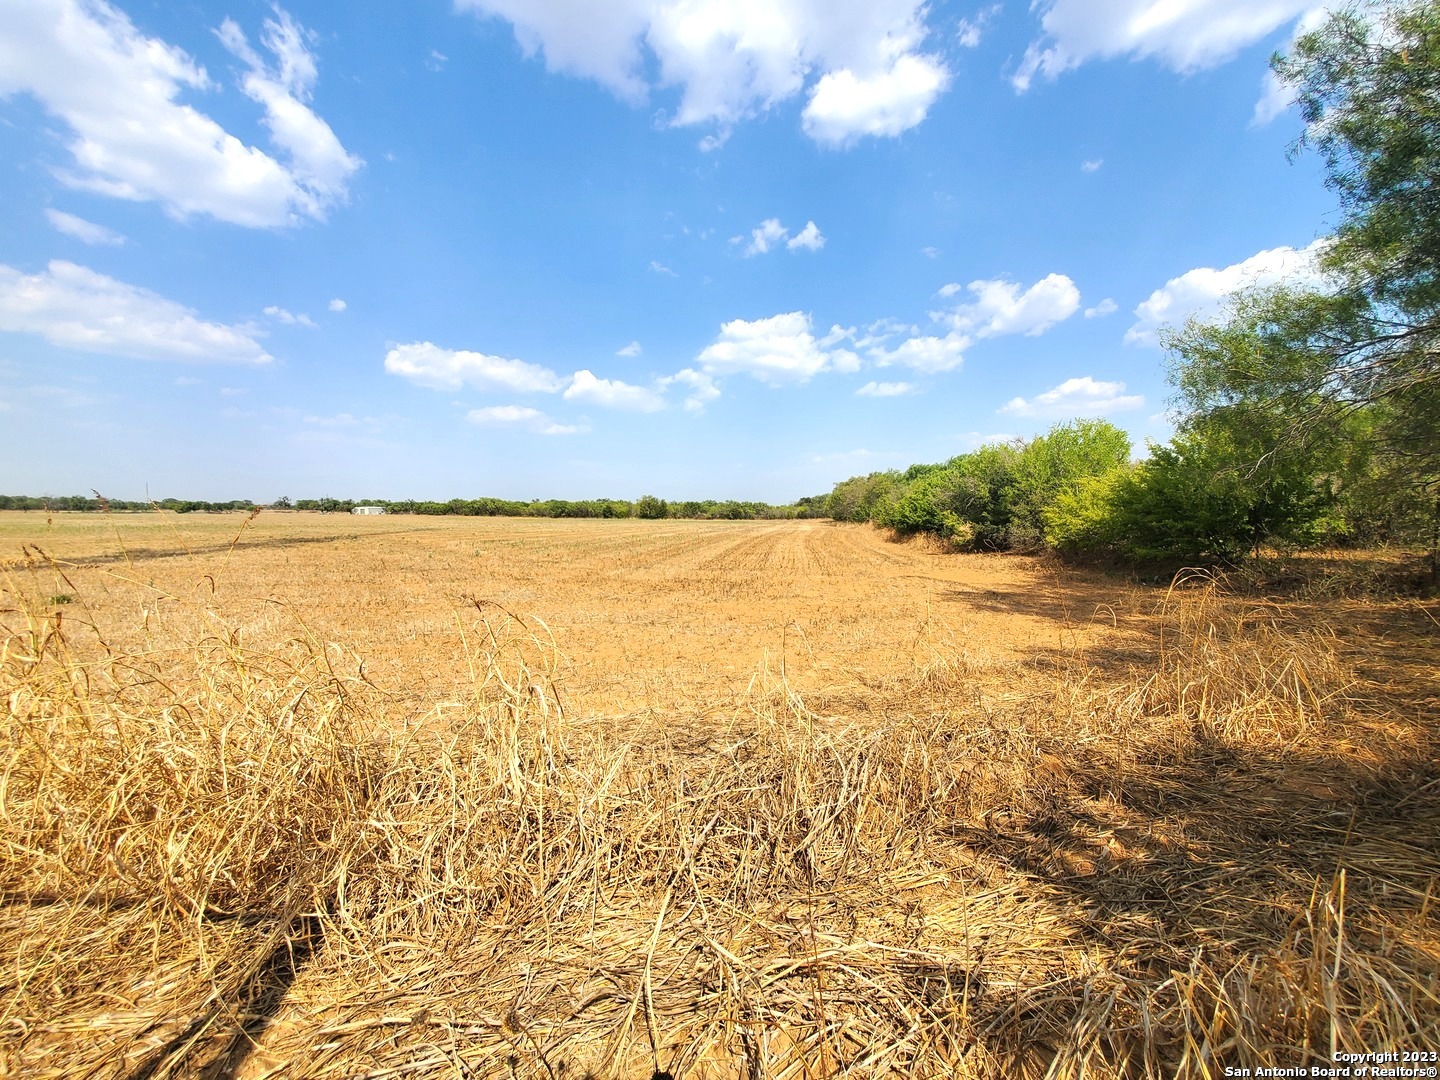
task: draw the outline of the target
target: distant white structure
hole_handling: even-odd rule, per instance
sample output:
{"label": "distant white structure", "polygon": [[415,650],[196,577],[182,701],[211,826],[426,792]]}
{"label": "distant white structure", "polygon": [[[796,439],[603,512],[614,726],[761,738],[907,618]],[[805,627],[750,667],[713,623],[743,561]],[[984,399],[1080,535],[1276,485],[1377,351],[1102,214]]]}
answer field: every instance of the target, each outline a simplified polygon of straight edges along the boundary
{"label": "distant white structure", "polygon": [[357,506],[352,509],[352,514],[359,515],[380,515],[386,513],[385,507],[377,506]]}

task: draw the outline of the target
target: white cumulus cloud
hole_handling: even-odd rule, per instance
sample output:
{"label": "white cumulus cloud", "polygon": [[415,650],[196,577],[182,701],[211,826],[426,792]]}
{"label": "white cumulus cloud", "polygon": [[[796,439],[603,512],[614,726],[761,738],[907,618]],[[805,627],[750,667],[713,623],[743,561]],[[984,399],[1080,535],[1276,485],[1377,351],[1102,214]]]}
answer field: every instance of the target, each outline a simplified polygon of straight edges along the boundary
{"label": "white cumulus cloud", "polygon": [[47,219],[57,231],[78,239],[87,244],[117,246],[125,244],[125,237],[104,226],[96,224],[72,214],[50,208],[45,211]]}
{"label": "white cumulus cloud", "polygon": [[[103,0],[0,0],[0,97],[26,92],[67,127],[66,144],[74,165],[58,173],[67,184],[121,199],[158,202],[173,217],[202,214],[247,227],[276,227],[323,217],[328,207],[345,196],[345,181],[361,163],[342,149],[331,129],[306,105],[316,70],[304,32],[277,7],[275,20],[267,20],[261,40],[276,60],[271,69],[244,45],[251,71],[241,83],[245,93],[265,107],[264,121],[285,163],[236,137],[194,107],[177,101],[184,92],[214,91],[217,84],[184,51],[138,31],[125,14]],[[244,44],[243,35],[228,21],[220,34],[232,48]]]}
{"label": "white cumulus cloud", "polygon": [[996,411],[1003,414],[1031,417],[1071,417],[1107,415],[1111,413],[1139,408],[1144,405],[1143,395],[1125,395],[1126,385],[1121,382],[1098,381],[1088,376],[1069,379],[1052,389],[1029,399],[1016,397]]}
{"label": "white cumulus cloud", "polygon": [[688,386],[689,390],[684,400],[683,407],[688,412],[703,413],[707,404],[721,397],[721,391],[709,374],[687,368],[659,380],[657,384],[663,391],[672,385]]}
{"label": "white cumulus cloud", "polygon": [[613,0],[600,9],[570,0],[456,0],[460,9],[508,21],[525,55],[542,54],[549,69],[595,80],[629,103],[642,105],[656,88],[679,88],[681,101],[667,121],[673,125],[712,124],[718,132],[702,142],[702,149],[718,148],[735,125],[811,89],[804,128],[820,141],[841,143],[862,135],[894,135],[920,122],[949,79],[939,59],[920,50],[928,31],[924,0],[772,0],[766,3],[733,3],[728,0]]}
{"label": "white cumulus cloud", "polygon": [[664,408],[664,400],[661,395],[647,388],[628,384],[622,381],[599,378],[586,368],[574,373],[570,384],[562,395],[565,399],[593,404],[601,407],[644,412],[653,412]]}
{"label": "white cumulus cloud", "polygon": [[515,405],[501,405],[473,409],[467,412],[466,421],[480,426],[529,431],[541,435],[562,435],[579,434],[585,431],[583,427],[557,423],[541,411],[531,407]]}
{"label": "white cumulus cloud", "polygon": [[955,331],[981,338],[1017,334],[1036,336],[1074,314],[1080,308],[1080,292],[1068,276],[1052,273],[1023,291],[1018,283],[1002,279],[972,281],[967,287],[974,299],[947,312],[933,313],[933,317],[952,326]]}
{"label": "white cumulus cloud", "polygon": [[782,226],[778,219],[772,218],[766,220],[751,232],[751,241],[744,251],[745,257],[752,257],[756,255],[766,253],[786,238],[788,230]]}
{"label": "white cumulus cloud", "polygon": [[455,390],[467,385],[482,390],[496,389],[524,393],[558,393],[566,387],[567,381],[550,369],[520,360],[504,358],[471,351],[445,349],[427,341],[393,346],[386,355],[383,365],[386,371],[426,387]]}
{"label": "white cumulus cloud", "polygon": [[1084,312],[1084,318],[1089,319],[1105,317],[1116,312],[1118,308],[1117,303],[1111,298],[1105,298],[1093,307],[1087,308]]}
{"label": "white cumulus cloud", "polygon": [[1029,46],[1012,80],[1018,90],[1027,90],[1037,75],[1051,79],[1090,60],[1122,56],[1154,59],[1177,72],[1187,73],[1215,66],[1294,20],[1314,6],[1314,0],[1038,0],[1034,6],[1041,12],[1042,36]]}
{"label": "white cumulus cloud", "polygon": [[880,397],[887,397],[900,396],[912,393],[917,389],[916,385],[906,382],[884,382],[870,381],[863,385],[855,391],[855,396]]}
{"label": "white cumulus cloud", "polygon": [[1324,282],[1317,263],[1327,244],[1326,240],[1318,240],[1302,249],[1284,246],[1262,251],[1240,262],[1219,269],[1206,267],[1196,268],[1168,281],[1135,309],[1136,322],[1126,331],[1125,342],[1155,347],[1159,344],[1158,331],[1165,326],[1179,327],[1192,318],[1207,319],[1220,313],[1230,295],[1243,288],[1262,287],[1283,283],[1301,287],[1319,287]]}
{"label": "white cumulus cloud", "polygon": [[800,232],[787,241],[787,248],[791,250],[802,248],[813,251],[817,251],[824,247],[826,239],[814,221],[810,220]]}
{"label": "white cumulus cloud", "polygon": [[334,298],[328,302],[328,310],[334,313],[342,313],[346,311],[348,306],[345,300],[338,298]]}
{"label": "white cumulus cloud", "polygon": [[223,324],[202,320],[194,310],[145,289],[132,286],[73,263],[50,261],[45,271],[31,275],[0,264],[0,331],[37,334],[53,345],[91,352],[142,359],[263,364],[273,360],[256,339],[260,333],[252,326]]}
{"label": "white cumulus cloud", "polygon": [[[789,230],[776,218],[769,218],[751,231],[749,244],[743,250],[742,255],[747,258],[767,253],[778,248],[782,241],[788,250],[804,249],[816,252],[825,246],[826,239],[814,221],[810,219],[799,233],[791,236]],[[742,235],[730,238],[732,246],[743,243],[746,238]]]}
{"label": "white cumulus cloud", "polygon": [[963,287],[953,282],[937,290],[940,297],[951,300],[968,290],[970,300],[930,314],[932,319],[949,328],[944,335],[922,335],[915,326],[884,318],[870,325],[854,342],[878,367],[901,365],[929,375],[961,368],[967,350],[978,341],[993,337],[1017,334],[1036,336],[1074,314],[1080,307],[1080,293],[1069,277],[1052,273],[1024,290],[1019,283],[1002,279],[981,279]]}
{"label": "white cumulus cloud", "polygon": [[892,349],[878,343],[868,349],[867,354],[878,366],[884,367],[898,364],[926,374],[933,374],[956,370],[963,364],[965,351],[973,344],[972,337],[953,331],[943,337],[931,336],[915,336],[905,339]]}
{"label": "white cumulus cloud", "polygon": [[824,144],[844,146],[863,136],[896,136],[922,123],[930,107],[949,84],[949,73],[938,56],[906,54],[897,58],[889,70],[862,76],[847,68],[825,74],[815,86],[802,115],[803,129],[813,140]]}
{"label": "white cumulus cloud", "polygon": [[706,373],[712,375],[747,374],[771,386],[806,382],[815,375],[836,365],[832,354],[820,346],[813,335],[810,315],[797,311],[751,321],[737,319],[724,323],[717,339],[696,357],[697,365]]}

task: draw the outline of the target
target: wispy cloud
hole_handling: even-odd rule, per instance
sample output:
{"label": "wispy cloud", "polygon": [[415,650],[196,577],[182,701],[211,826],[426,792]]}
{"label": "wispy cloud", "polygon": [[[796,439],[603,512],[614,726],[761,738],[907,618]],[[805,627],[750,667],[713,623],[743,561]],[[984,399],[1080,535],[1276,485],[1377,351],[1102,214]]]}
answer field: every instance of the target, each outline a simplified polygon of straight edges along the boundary
{"label": "wispy cloud", "polygon": [[1098,381],[1087,376],[1069,379],[1052,389],[1029,399],[1016,397],[996,411],[1001,414],[1029,417],[1056,417],[1095,416],[1136,409],[1144,406],[1144,396],[1125,394],[1126,387],[1123,382]]}
{"label": "wispy cloud", "polygon": [[268,317],[284,325],[298,325],[312,329],[316,328],[314,321],[306,314],[295,314],[279,306],[272,305],[264,308],[263,313]]}
{"label": "wispy cloud", "polygon": [[49,208],[45,212],[47,219],[56,230],[91,245],[121,246],[127,241],[124,236],[104,226],[96,224],[69,213]]}
{"label": "wispy cloud", "polygon": [[273,359],[258,342],[261,332],[249,324],[230,325],[206,321],[193,310],[150,291],[130,285],[75,264],[56,259],[42,272],[30,275],[0,264],[0,330],[36,334],[54,345],[89,352],[149,360],[265,364]]}
{"label": "wispy cloud", "polygon": [[9,4],[0,28],[5,48],[4,92],[26,92],[63,125],[73,164],[57,173],[70,186],[125,200],[157,202],[176,219],[201,214],[246,227],[275,228],[323,218],[329,208],[346,198],[348,180],[362,162],[344,150],[331,128],[308,105],[317,74],[310,35],[279,7],[265,23],[260,40],[274,62],[262,59],[249,45],[238,25],[227,19],[218,34],[248,69],[241,81],[241,91],[259,105],[276,155],[251,147],[184,100],[218,89],[205,70],[180,48],[140,32],[124,13],[102,0],[53,0],[47,3]]}
{"label": "wispy cloud", "polygon": [[465,386],[481,389],[507,390],[522,393],[557,393],[567,385],[567,381],[552,370],[532,363],[465,350],[445,349],[428,341],[393,346],[385,356],[384,367],[387,372],[431,388],[453,390]]}
{"label": "wispy cloud", "polygon": [[854,391],[856,396],[877,397],[891,397],[911,394],[917,391],[918,387],[914,384],[906,382],[884,382],[870,381]]}
{"label": "wispy cloud", "polygon": [[583,434],[587,429],[581,426],[560,424],[554,421],[541,411],[527,406],[511,405],[502,405],[473,409],[466,414],[467,421],[478,426],[524,431],[546,436]]}

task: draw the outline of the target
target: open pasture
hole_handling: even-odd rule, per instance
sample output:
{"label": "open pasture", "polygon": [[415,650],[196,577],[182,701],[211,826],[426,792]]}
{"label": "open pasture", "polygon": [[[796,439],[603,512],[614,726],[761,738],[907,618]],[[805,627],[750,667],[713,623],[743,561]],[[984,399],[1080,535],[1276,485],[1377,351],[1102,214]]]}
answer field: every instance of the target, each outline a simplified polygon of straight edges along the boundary
{"label": "open pasture", "polygon": [[1193,577],[1175,589],[1141,588],[1024,557],[958,556],[832,523],[369,518],[310,515],[45,515],[0,514],[4,633],[0,1075],[191,1076],[1215,1076],[1229,1066],[1328,1064],[1337,1054],[1440,1045],[1440,784],[1435,604],[1341,596],[1274,602]]}

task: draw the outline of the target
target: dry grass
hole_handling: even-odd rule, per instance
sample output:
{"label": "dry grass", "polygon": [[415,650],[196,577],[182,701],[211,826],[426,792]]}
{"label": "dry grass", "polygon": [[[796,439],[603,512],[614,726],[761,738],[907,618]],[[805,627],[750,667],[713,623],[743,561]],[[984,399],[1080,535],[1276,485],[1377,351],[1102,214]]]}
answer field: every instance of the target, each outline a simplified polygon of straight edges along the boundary
{"label": "dry grass", "polygon": [[[9,707],[1,745],[0,1073],[33,1076],[743,1076],[1202,1077],[1236,1066],[1328,1064],[1334,1054],[1440,1045],[1440,769],[1430,613],[1411,602],[1368,614],[1402,633],[1368,637],[1352,608],[1342,638],[1314,610],[1237,597],[1209,580],[1125,595],[1099,578],[1071,583],[1030,561],[944,559],[883,544],[866,530],[781,526],[571,532],[570,573],[598,581],[566,626],[538,579],[563,575],[564,532],[527,532],[543,573],[489,581],[501,593],[531,588],[545,616],[458,579],[426,671],[371,673],[311,605],[255,595],[261,546],[176,555],[169,579],[136,559],[28,554],[7,571],[0,687]],[[689,592],[713,598],[690,626],[659,620],[600,665],[575,656],[570,639],[601,612],[613,629]],[[676,704],[603,707],[628,655],[649,696],[671,688]],[[422,562],[461,533],[390,533],[383,559]],[[647,550],[612,563],[585,553],[617,535]],[[789,615],[769,615],[764,590],[789,574]],[[605,590],[648,575],[655,587],[631,602]],[[975,631],[1030,626],[1024,649]],[[765,631],[722,622],[759,607]],[[395,573],[388,587],[414,594],[415,580]],[[877,601],[904,595],[912,605],[900,614]],[[373,618],[350,635],[375,645]]]}

